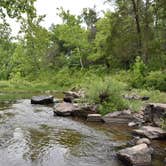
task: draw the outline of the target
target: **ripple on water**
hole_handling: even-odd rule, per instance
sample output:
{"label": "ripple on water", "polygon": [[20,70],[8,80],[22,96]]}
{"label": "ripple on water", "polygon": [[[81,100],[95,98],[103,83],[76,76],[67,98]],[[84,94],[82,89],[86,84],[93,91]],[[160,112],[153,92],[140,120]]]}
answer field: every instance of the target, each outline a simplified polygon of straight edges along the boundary
{"label": "ripple on water", "polygon": [[130,135],[128,134],[127,129],[116,127],[107,128],[106,126],[102,124],[86,123],[81,121],[68,118],[57,117],[53,117],[53,109],[52,107],[37,105],[31,105],[29,100],[19,100],[8,109],[3,110],[4,114],[3,116],[5,117],[1,124],[0,135],[0,165],[7,166],[76,166],[121,166],[121,163],[116,159],[115,152],[118,146],[121,146],[122,143],[128,140]]}

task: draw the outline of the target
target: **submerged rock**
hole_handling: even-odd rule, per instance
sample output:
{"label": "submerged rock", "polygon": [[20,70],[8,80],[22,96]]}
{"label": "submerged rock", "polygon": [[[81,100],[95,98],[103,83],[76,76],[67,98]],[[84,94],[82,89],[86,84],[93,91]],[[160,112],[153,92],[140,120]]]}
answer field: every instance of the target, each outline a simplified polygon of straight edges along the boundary
{"label": "submerged rock", "polygon": [[166,104],[156,103],[152,103],[148,104],[145,108],[144,113],[144,118],[145,122],[149,122],[156,126],[160,126],[161,125],[161,121],[162,119],[166,119]]}
{"label": "submerged rock", "polygon": [[158,127],[146,126],[144,126],[139,129],[133,130],[133,133],[141,136],[144,136],[150,139],[162,139],[166,138],[166,131]]}
{"label": "submerged rock", "polygon": [[102,120],[102,116],[99,114],[88,114],[87,119],[87,121],[96,122],[101,122]]}
{"label": "submerged rock", "polygon": [[106,114],[103,118],[103,121],[107,123],[128,123],[133,120],[133,117],[130,110],[125,110],[123,111],[118,111],[111,113]]}
{"label": "submerged rock", "polygon": [[152,151],[147,145],[143,143],[143,144],[138,145],[128,148],[120,150],[117,154],[118,158],[126,164],[132,166],[145,166],[150,164],[151,162],[151,157]]}
{"label": "submerged rock", "polygon": [[44,96],[33,96],[31,100],[31,104],[50,104],[54,103],[54,97],[52,96],[46,96],[42,95]]}

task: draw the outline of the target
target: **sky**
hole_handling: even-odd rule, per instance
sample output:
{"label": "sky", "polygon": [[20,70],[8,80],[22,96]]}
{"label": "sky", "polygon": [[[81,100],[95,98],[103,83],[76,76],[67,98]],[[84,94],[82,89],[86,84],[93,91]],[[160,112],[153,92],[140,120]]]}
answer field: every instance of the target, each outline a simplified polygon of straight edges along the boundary
{"label": "sky", "polygon": [[[53,22],[53,24],[56,24],[61,23],[61,21],[59,17],[57,15],[57,8],[63,7],[66,10],[70,10],[71,13],[76,15],[80,14],[83,8],[91,7],[92,8],[93,8],[95,4],[97,11],[106,10],[112,8],[107,4],[103,4],[104,2],[104,0],[37,0],[37,3],[36,1],[35,6],[37,10],[37,14],[41,15],[46,14],[46,17],[43,23],[42,24],[44,27],[49,28]],[[19,24],[14,21],[15,20],[10,20],[12,27],[13,34],[16,35],[19,29]]]}

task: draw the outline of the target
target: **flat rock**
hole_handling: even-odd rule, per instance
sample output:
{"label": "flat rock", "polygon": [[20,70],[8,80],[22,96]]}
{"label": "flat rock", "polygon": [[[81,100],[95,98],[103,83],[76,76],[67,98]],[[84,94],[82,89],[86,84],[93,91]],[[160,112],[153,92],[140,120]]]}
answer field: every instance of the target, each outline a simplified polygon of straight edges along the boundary
{"label": "flat rock", "polygon": [[54,103],[54,97],[52,96],[46,96],[42,95],[44,96],[33,96],[31,100],[31,104],[50,104]]}
{"label": "flat rock", "polygon": [[71,103],[64,102],[62,103],[58,103],[54,108],[54,113],[58,116],[71,116],[72,112],[77,110],[78,109],[77,106],[76,106]]}
{"label": "flat rock", "polygon": [[150,103],[147,105],[146,106],[144,110],[144,118],[145,122],[149,122],[153,124],[154,126],[158,126],[158,128],[161,124],[161,120],[164,119],[166,119],[166,104],[158,103]]}
{"label": "flat rock", "polygon": [[141,136],[144,136],[150,139],[162,139],[166,138],[166,131],[158,127],[147,126],[143,126],[139,129],[133,130],[133,133]]}
{"label": "flat rock", "polygon": [[141,144],[139,145],[138,145],[128,148],[120,150],[117,154],[118,158],[126,164],[132,166],[145,166],[150,164],[151,162],[151,154],[152,152],[150,148],[145,144]]}
{"label": "flat rock", "polygon": [[87,119],[87,121],[96,122],[101,122],[102,120],[102,116],[99,114],[88,114]]}
{"label": "flat rock", "polygon": [[137,140],[136,144],[138,145],[141,144],[146,143],[144,144],[150,145],[151,143],[151,141],[147,138],[142,138],[138,140]]}
{"label": "flat rock", "polygon": [[80,117],[87,118],[88,114],[96,114],[97,112],[97,105],[82,104],[74,104],[77,105],[77,110],[76,110],[72,112],[72,116]]}
{"label": "flat rock", "polygon": [[118,111],[111,113],[107,114],[103,117],[103,121],[107,123],[128,123],[132,121],[133,119],[133,117],[130,110],[126,110],[122,111]]}

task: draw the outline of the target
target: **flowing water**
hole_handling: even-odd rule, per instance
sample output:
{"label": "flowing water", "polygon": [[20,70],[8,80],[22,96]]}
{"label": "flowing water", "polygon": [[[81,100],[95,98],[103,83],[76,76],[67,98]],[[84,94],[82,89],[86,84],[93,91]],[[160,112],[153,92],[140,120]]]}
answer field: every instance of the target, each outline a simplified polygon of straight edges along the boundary
{"label": "flowing water", "polygon": [[[0,166],[122,166],[122,164],[116,157],[116,151],[127,142],[131,138],[130,131],[126,126],[115,126],[109,127],[101,123],[88,123],[82,120],[67,118],[53,116],[53,106],[30,105],[30,100],[25,99],[23,100],[19,100],[14,103],[4,103],[0,105]],[[163,161],[160,161],[162,154],[157,159],[153,160],[153,166],[162,166]],[[165,148],[164,144],[160,142],[155,142],[156,147],[164,146],[162,147]]]}

